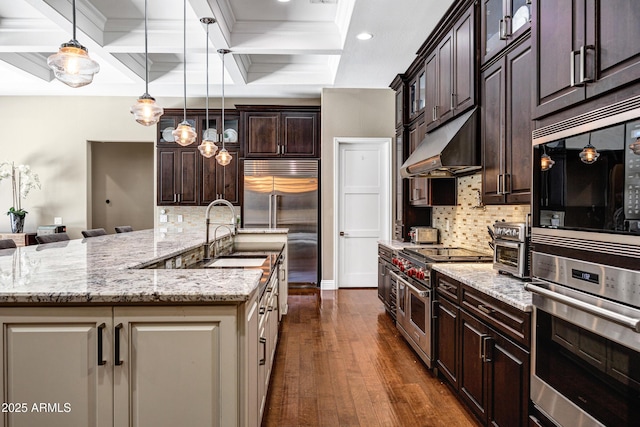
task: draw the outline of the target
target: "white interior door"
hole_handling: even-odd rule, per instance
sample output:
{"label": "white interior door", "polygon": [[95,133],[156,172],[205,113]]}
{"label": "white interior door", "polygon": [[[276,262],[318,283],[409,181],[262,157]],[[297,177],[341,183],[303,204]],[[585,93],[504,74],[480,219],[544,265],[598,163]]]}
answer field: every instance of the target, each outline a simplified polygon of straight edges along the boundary
{"label": "white interior door", "polygon": [[377,240],[388,239],[390,235],[390,142],[390,138],[338,138],[337,181],[337,255],[336,259],[337,273],[337,287],[343,288],[352,287],[377,287]]}

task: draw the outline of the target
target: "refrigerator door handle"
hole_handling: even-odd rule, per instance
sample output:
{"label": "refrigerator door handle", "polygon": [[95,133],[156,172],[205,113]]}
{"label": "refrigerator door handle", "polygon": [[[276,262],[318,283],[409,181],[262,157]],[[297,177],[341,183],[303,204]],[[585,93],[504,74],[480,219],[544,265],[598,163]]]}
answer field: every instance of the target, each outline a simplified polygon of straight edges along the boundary
{"label": "refrigerator door handle", "polygon": [[275,194],[269,194],[269,215],[268,213],[269,222],[268,227],[270,228],[274,228],[272,227],[273,209],[273,204],[272,199],[274,195]]}
{"label": "refrigerator door handle", "polygon": [[274,221],[273,228],[277,228],[277,221],[278,203],[278,194],[274,194]]}

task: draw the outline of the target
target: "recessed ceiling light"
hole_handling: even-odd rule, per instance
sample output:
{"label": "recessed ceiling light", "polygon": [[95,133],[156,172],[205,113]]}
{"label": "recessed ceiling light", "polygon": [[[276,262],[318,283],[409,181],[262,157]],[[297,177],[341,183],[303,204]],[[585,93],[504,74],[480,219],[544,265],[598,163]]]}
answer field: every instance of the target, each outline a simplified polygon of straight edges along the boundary
{"label": "recessed ceiling light", "polygon": [[288,2],[291,0],[278,0],[278,2],[282,2],[285,3],[283,2]]}
{"label": "recessed ceiling light", "polygon": [[365,32],[359,34],[355,37],[360,40],[368,40],[372,38],[373,36],[372,34]]}

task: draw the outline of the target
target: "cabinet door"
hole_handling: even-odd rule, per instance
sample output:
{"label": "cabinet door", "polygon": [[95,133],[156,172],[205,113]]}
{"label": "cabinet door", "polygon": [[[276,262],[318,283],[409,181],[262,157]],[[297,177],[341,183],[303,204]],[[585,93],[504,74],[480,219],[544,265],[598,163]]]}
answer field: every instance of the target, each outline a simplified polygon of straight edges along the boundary
{"label": "cabinet door", "polygon": [[437,366],[439,371],[450,383],[456,389],[458,389],[458,365],[457,361],[458,337],[458,316],[459,310],[456,306],[445,299],[439,298],[436,305],[437,353]]}
{"label": "cabinet door", "polygon": [[640,2],[625,0],[607,0],[598,2],[598,10],[596,11],[595,1],[588,3],[591,7],[587,8],[587,45],[596,45],[596,50],[590,49],[586,51],[587,56],[586,60],[587,74],[596,69],[590,77],[597,81],[586,85],[587,97],[595,96],[623,85],[640,79],[640,25]]}
{"label": "cabinet door", "polygon": [[481,115],[482,119],[481,134],[483,165],[482,173],[483,191],[483,203],[489,204],[504,203],[504,197],[499,187],[501,184],[502,164],[504,156],[503,151],[505,136],[505,110],[504,106],[505,98],[505,59],[503,58],[482,73],[481,79],[482,89],[482,104]]}
{"label": "cabinet door", "polygon": [[585,99],[586,94],[584,86],[573,84],[579,81],[580,57],[572,52],[579,52],[581,46],[585,46],[585,0],[568,0],[564,1],[550,0],[536,0],[533,34],[534,51],[537,55],[535,101],[534,117],[538,118],[574,104]]}
{"label": "cabinet door", "polygon": [[252,112],[247,114],[245,121],[246,128],[246,157],[275,157],[279,155],[280,117],[280,113],[276,112]]}
{"label": "cabinet door", "polygon": [[175,171],[178,177],[177,182],[179,183],[178,190],[178,203],[181,205],[198,205],[198,166],[200,155],[198,149],[178,149],[178,169]]}
{"label": "cabinet door", "polygon": [[282,137],[281,154],[290,157],[318,157],[318,113],[313,113],[281,112],[282,124]]}
{"label": "cabinet door", "polygon": [[[218,164],[215,157],[207,158],[201,156],[201,168],[200,196],[200,204],[207,205],[221,196],[219,190],[218,192],[217,177]],[[233,161],[229,166],[234,163]]]}
{"label": "cabinet door", "polygon": [[157,205],[171,205],[177,203],[177,190],[178,186],[177,177],[175,172],[178,167],[178,150],[174,148],[157,148]]}
{"label": "cabinet door", "polygon": [[44,308],[5,308],[0,310],[3,335],[0,345],[2,345],[0,378],[2,383],[2,402],[28,404],[23,412],[9,411],[0,418],[0,425],[23,427],[46,426],[113,426],[113,388],[112,375],[113,363],[111,341],[112,313],[110,308],[76,308],[72,309],[56,307],[52,309]]}
{"label": "cabinet door", "polygon": [[453,113],[453,51],[454,47],[453,32],[450,32],[437,47],[438,65],[438,92],[436,114],[437,120],[440,124],[452,117]]}
{"label": "cabinet door", "polygon": [[459,388],[461,397],[479,419],[486,424],[488,404],[488,394],[487,385],[491,358],[487,356],[488,351],[487,347],[490,343],[491,337],[488,327],[465,312],[460,310],[460,351],[461,359],[459,381]]}
{"label": "cabinet door", "polygon": [[438,63],[437,52],[433,51],[427,58],[425,63],[426,83],[425,110],[424,116],[427,129],[428,131],[437,126],[437,118],[438,92],[439,88],[438,87]]}
{"label": "cabinet door", "polygon": [[482,0],[481,7],[481,43],[483,63],[494,56],[506,46],[507,40],[505,36],[504,21],[504,0]]}
{"label": "cabinet door", "polygon": [[490,407],[488,424],[495,426],[517,426],[524,427],[528,425],[529,386],[530,366],[530,357],[529,353],[502,336],[494,333],[493,338],[487,347],[488,356],[491,360],[492,367],[489,380]]}
{"label": "cabinet door", "polygon": [[217,166],[216,171],[216,190],[220,197],[225,199],[235,205],[240,204],[240,195],[239,186],[240,176],[239,157],[240,153],[239,149],[227,148],[233,159],[230,164],[226,166]]}
{"label": "cabinet door", "polygon": [[226,344],[236,341],[236,310],[234,306],[225,307],[219,306],[214,311],[209,307],[118,307],[114,309],[114,337],[115,357],[114,378],[115,426],[142,426],[171,427],[179,425],[202,426],[238,425],[238,347]]}
{"label": "cabinet door", "polygon": [[452,90],[452,100],[453,114],[456,115],[475,104],[475,78],[474,17],[474,9],[472,6],[469,11],[460,19],[456,23],[453,30],[455,44],[454,49],[454,86]]}
{"label": "cabinet door", "polygon": [[531,96],[533,88],[532,80],[534,63],[530,43],[525,43],[508,54],[506,58],[507,81],[506,86],[506,135],[505,154],[506,158],[504,183],[507,203],[529,203],[531,194],[531,177],[532,137],[533,123],[531,118],[532,102]]}
{"label": "cabinet door", "polygon": [[396,112],[396,129],[404,124],[404,91],[401,86],[396,92],[395,100]]}

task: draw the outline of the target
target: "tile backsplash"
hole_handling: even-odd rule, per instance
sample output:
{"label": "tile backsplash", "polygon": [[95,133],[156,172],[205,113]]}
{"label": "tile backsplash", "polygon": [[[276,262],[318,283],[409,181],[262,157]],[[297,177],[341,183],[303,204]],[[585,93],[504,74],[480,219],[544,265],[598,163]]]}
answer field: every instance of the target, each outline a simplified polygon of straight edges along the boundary
{"label": "tile backsplash", "polygon": [[[178,228],[183,227],[201,227],[204,231],[205,221],[206,206],[156,206],[155,211],[155,222],[156,227]],[[230,212],[228,207],[224,206],[215,206],[211,208],[210,220],[211,224],[228,224],[230,221]],[[234,206],[236,216],[239,216],[241,212],[241,206]],[[166,222],[161,221],[162,216],[166,216]],[[181,216],[182,221],[179,220]]]}
{"label": "tile backsplash", "polygon": [[432,208],[433,226],[440,230],[440,241],[446,246],[467,248],[489,254],[493,253],[488,245],[490,239],[487,230],[487,226],[492,226],[495,221],[518,222],[524,222],[530,211],[529,205],[500,205],[482,206],[480,192],[482,188],[482,178],[481,173],[457,178],[457,206],[436,207]]}

